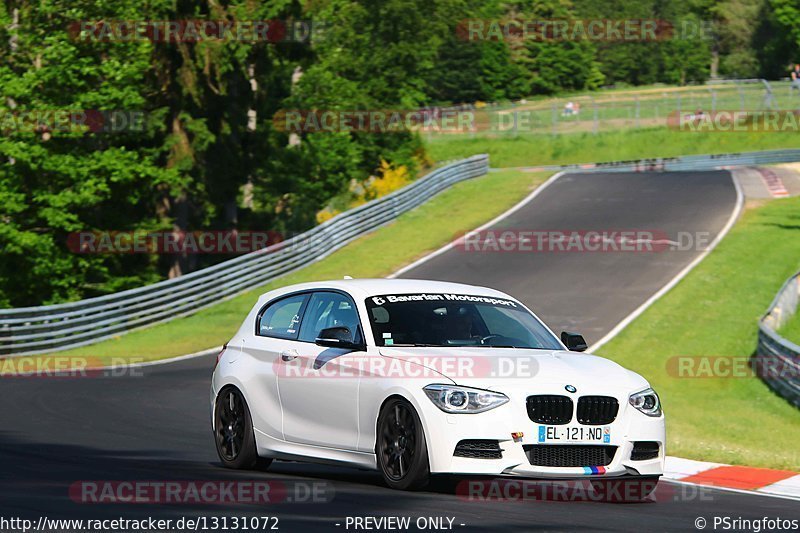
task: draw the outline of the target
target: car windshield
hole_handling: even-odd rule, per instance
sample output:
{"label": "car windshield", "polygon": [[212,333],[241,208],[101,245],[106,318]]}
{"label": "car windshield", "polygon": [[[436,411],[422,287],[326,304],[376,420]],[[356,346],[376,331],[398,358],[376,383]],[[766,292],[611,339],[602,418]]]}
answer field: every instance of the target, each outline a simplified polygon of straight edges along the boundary
{"label": "car windshield", "polygon": [[366,301],[371,326],[377,346],[410,346],[463,347],[486,346],[503,348],[563,349],[558,340],[540,321],[517,302],[503,298],[457,294],[438,294],[426,293],[371,296]]}

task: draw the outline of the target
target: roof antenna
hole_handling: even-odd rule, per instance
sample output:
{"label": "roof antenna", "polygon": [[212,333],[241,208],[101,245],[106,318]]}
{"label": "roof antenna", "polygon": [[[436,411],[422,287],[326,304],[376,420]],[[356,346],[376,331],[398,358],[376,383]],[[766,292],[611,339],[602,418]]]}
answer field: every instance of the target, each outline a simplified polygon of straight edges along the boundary
{"label": "roof antenna", "polygon": [[346,280],[350,280],[355,279],[352,276],[346,275],[342,278]]}

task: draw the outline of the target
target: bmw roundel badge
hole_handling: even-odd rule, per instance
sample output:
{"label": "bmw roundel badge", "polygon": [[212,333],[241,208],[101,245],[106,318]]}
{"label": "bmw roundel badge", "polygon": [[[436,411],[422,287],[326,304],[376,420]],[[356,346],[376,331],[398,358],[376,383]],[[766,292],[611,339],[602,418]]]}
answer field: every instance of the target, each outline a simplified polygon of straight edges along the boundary
{"label": "bmw roundel badge", "polygon": [[566,385],[565,388],[568,392],[573,393],[575,393],[577,389],[572,385]]}

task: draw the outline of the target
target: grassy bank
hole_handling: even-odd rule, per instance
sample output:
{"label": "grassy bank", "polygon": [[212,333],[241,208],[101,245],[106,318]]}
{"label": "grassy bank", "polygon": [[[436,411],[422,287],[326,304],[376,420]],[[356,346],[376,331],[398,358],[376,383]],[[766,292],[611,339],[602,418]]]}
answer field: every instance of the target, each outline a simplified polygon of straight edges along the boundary
{"label": "grassy bank", "polygon": [[[771,202],[761,207],[749,209],[717,248],[682,281],[598,352],[646,376],[661,395],[667,417],[668,454],[717,462],[800,470],[800,411],[772,393],[759,379],[752,377],[688,377],[694,372],[678,373],[675,358],[715,356],[746,358],[756,350],[758,318],[766,309],[782,284],[800,265],[797,249],[800,197]],[[700,370],[699,361],[691,358],[693,369]]]}
{"label": "grassy bank", "polygon": [[679,156],[684,155],[722,153],[765,150],[797,147],[800,134],[794,133],[773,134],[753,133],[703,133],[683,132],[661,128],[597,133],[580,133],[557,135],[528,135],[495,137],[455,135],[431,138],[428,144],[429,154],[437,161],[459,159],[477,153],[489,153],[492,167],[513,167],[552,164],[565,164]]}
{"label": "grassy bank", "polygon": [[[800,309],[798,309],[783,326],[779,329],[778,333],[786,339],[796,344],[800,345]],[[799,215],[794,223],[796,229],[800,229],[800,217]]]}
{"label": "grassy bank", "polygon": [[338,279],[345,275],[356,277],[382,277],[449,242],[459,234],[476,227],[498,215],[519,201],[548,177],[548,173],[527,173],[516,171],[503,171],[458,184],[437,196],[433,200],[402,216],[395,222],[357,240],[323,260],[277,280],[190,316],[138,331],[96,344],[59,353],[66,355],[85,356],[108,361],[119,358],[130,360],[153,360],[195,352],[222,344],[229,340],[259,296],[270,289],[289,284],[315,280]]}
{"label": "grassy bank", "polygon": [[800,313],[795,313],[792,317],[779,331],[780,335],[794,343],[800,345]]}

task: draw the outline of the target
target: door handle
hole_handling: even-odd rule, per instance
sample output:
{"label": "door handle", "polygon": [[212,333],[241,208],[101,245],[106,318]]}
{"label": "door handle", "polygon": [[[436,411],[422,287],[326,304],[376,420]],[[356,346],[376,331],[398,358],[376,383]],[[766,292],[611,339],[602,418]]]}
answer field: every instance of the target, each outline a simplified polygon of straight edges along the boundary
{"label": "door handle", "polygon": [[299,354],[294,350],[288,350],[281,352],[281,359],[286,362],[291,361],[298,357]]}

